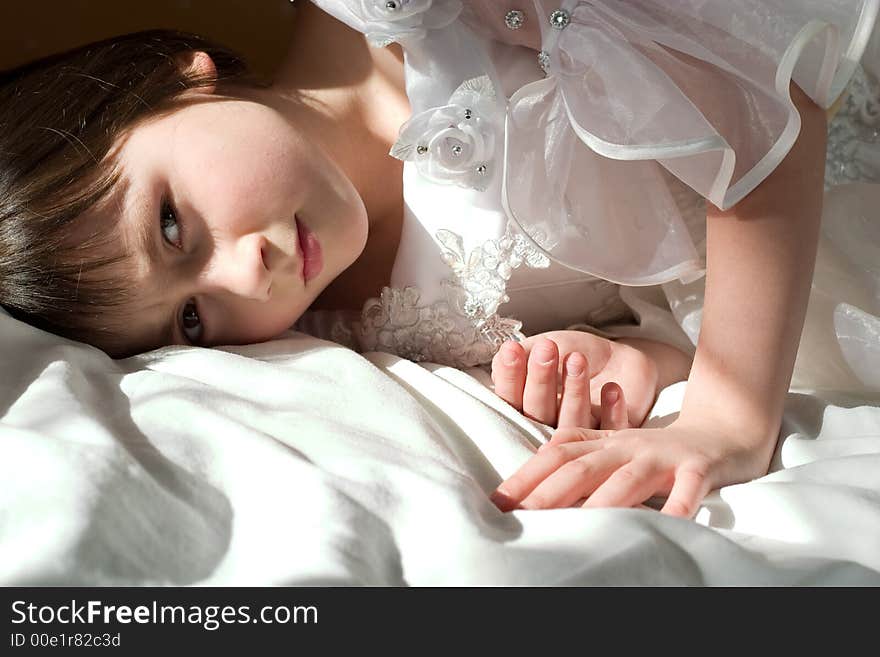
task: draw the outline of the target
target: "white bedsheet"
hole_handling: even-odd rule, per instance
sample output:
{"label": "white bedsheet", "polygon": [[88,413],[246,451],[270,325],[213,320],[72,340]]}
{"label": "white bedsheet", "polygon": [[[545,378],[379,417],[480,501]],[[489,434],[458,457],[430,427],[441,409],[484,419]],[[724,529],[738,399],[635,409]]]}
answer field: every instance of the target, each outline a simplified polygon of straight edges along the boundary
{"label": "white bedsheet", "polygon": [[[0,583],[7,585],[139,585],[143,584],[278,585],[702,585],[827,584],[880,585],[880,409],[877,401],[790,394],[783,433],[771,475],[711,494],[694,521],[670,518],[648,510],[563,510],[498,512],[486,494],[520,465],[544,438],[542,430],[510,410],[475,379],[453,369],[418,365],[384,354],[360,354],[295,333],[269,343],[226,350],[171,348],[116,363],[94,349],[56,338],[0,315]],[[674,411],[682,386],[665,390],[654,412],[660,417]]]}

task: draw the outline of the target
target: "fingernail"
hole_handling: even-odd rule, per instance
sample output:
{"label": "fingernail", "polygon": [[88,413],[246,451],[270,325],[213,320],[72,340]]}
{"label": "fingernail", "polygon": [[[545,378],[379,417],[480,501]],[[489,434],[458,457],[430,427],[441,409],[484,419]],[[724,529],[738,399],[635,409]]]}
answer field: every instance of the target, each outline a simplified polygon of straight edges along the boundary
{"label": "fingernail", "polygon": [[502,345],[502,356],[501,356],[503,364],[507,366],[515,366],[519,361],[518,351],[514,343],[508,342]]}
{"label": "fingernail", "polygon": [[617,402],[619,397],[619,391],[615,388],[610,388],[605,391],[605,399],[608,404],[613,404]]}
{"label": "fingernail", "polygon": [[534,360],[537,363],[541,365],[551,365],[556,355],[555,350],[549,345],[545,343],[540,343],[533,348]]}
{"label": "fingernail", "polygon": [[515,502],[503,488],[499,487],[490,495],[490,499],[501,511],[507,511],[515,508]]}
{"label": "fingernail", "polygon": [[570,355],[566,361],[566,372],[569,377],[577,377],[583,374],[586,365],[584,356],[576,352]]}

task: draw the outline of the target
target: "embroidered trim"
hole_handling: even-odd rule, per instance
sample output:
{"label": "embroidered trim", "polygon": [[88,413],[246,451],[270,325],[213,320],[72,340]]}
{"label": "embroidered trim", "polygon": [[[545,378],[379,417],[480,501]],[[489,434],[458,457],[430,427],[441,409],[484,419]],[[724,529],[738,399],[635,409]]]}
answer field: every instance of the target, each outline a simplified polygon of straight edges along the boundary
{"label": "embroidered trim", "polygon": [[442,256],[455,277],[442,280],[444,299],[428,305],[420,305],[421,292],[415,287],[396,288],[384,287],[379,297],[367,301],[355,330],[362,349],[390,352],[415,361],[430,361],[458,367],[470,367],[488,363],[504,341],[522,339],[521,322],[497,315],[497,308],[507,301],[506,286],[513,270],[523,265],[533,268],[549,268],[549,259],[537,250],[508,222],[504,236],[486,242],[467,255],[461,236],[447,230],[439,230],[435,236],[441,247]]}

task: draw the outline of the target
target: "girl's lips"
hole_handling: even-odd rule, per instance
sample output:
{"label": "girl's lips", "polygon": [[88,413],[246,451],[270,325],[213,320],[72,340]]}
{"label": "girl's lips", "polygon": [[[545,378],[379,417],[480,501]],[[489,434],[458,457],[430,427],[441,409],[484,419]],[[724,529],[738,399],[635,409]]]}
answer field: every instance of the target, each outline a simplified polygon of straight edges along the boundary
{"label": "girl's lips", "polygon": [[315,234],[303,223],[301,219],[297,216],[296,221],[299,245],[303,261],[301,274],[305,284],[320,273],[323,267],[322,251],[321,246]]}

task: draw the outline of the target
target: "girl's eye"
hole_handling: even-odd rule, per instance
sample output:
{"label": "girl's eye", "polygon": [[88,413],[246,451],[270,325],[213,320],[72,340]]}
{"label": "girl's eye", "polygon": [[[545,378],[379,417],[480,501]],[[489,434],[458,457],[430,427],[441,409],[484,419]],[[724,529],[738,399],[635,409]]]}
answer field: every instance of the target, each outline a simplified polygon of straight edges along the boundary
{"label": "girl's eye", "polygon": [[168,243],[177,248],[182,248],[181,233],[181,228],[174,209],[168,201],[163,201],[161,205],[160,214],[160,227],[163,237]]}
{"label": "girl's eye", "polygon": [[201,342],[203,331],[203,327],[201,322],[196,304],[194,299],[191,299],[184,305],[181,316],[181,322],[182,332],[190,344],[197,345]]}

